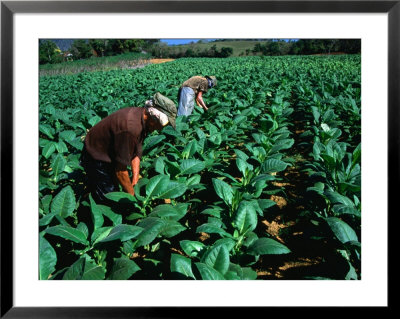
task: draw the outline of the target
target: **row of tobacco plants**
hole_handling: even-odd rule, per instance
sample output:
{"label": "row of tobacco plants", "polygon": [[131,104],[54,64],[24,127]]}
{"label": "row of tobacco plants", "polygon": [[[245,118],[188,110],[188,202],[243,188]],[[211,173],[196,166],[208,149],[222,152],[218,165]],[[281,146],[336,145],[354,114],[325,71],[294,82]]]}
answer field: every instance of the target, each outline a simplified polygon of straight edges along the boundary
{"label": "row of tobacco plants", "polygon": [[308,144],[310,152],[309,157],[304,165],[304,169],[308,177],[308,187],[306,191],[307,204],[302,216],[310,222],[309,237],[320,242],[334,251],[343,264],[343,279],[361,279],[361,106],[360,96],[361,92],[361,77],[360,72],[354,73],[355,68],[350,68],[338,73],[336,68],[340,66],[333,64],[321,72],[315,68],[309,68],[310,77],[300,79],[294,91],[299,109],[304,115],[305,131],[302,135],[303,140]]}
{"label": "row of tobacco plants", "polygon": [[[283,243],[267,233],[260,223],[276,205],[271,196],[285,191],[276,183],[284,180],[286,171],[295,164],[292,115],[301,108],[306,128],[304,140],[309,143],[312,157],[306,169],[312,182],[307,189],[313,199],[299,216],[314,225],[312,238],[333,241],[335,250],[348,260],[347,279],[358,279],[360,271],[360,164],[360,132],[353,129],[360,128],[360,56],[342,56],[338,57],[257,57],[214,59],[206,58],[184,59],[134,70],[119,70],[40,78],[39,141],[39,279],[257,279],[258,261],[273,255],[291,255],[295,247]],[[86,131],[109,114],[122,107],[140,106],[157,91],[177,102],[178,87],[188,78],[197,74],[216,75],[219,85],[204,96],[210,112],[204,113],[197,108],[190,117],[178,117],[176,130],[169,126],[148,136],[145,141],[139,182],[135,187],[135,196],[120,192],[108,193],[109,205],[96,203],[85,188],[85,175],[78,161]]]}

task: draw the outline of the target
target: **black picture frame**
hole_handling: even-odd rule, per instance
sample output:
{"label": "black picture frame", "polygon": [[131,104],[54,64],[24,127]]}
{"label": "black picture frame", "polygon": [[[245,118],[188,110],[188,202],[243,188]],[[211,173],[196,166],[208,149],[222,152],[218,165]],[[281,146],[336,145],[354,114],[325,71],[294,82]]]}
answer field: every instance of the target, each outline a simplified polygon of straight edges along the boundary
{"label": "black picture frame", "polygon": [[[197,12],[211,13],[236,12],[254,13],[258,12],[275,13],[388,13],[388,19],[388,173],[388,218],[390,218],[390,212],[394,213],[395,205],[394,201],[398,193],[399,179],[399,159],[400,129],[399,122],[400,88],[400,0],[392,1],[372,1],[364,0],[348,1],[344,0],[328,1],[317,0],[299,1],[217,1],[167,1],[1,1],[1,190],[1,227],[0,256],[1,318],[166,318],[189,317],[193,315],[214,316],[217,312],[204,308],[197,309],[182,307],[156,307],[152,308],[142,307],[50,307],[15,307],[13,301],[13,213],[13,172],[15,168],[13,164],[13,78],[13,21],[15,13],[123,13],[130,12],[191,13],[195,7]],[[307,314],[308,308],[290,308],[298,315]],[[217,315],[226,316],[231,309],[220,307]],[[235,314],[239,315],[242,309],[234,309]],[[390,297],[388,303],[389,307],[384,307],[384,311],[390,308]],[[251,311],[258,311],[257,307],[253,307]],[[391,241],[388,236],[388,248]],[[251,314],[246,309],[247,317]]]}

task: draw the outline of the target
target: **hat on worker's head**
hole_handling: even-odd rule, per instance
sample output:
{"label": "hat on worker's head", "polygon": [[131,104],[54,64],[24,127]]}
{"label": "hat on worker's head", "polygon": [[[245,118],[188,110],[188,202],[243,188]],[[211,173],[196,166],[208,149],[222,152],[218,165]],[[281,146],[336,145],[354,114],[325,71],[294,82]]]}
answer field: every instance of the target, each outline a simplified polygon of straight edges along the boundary
{"label": "hat on worker's head", "polygon": [[217,80],[215,76],[206,76],[206,78],[210,80],[212,84],[210,87],[215,87],[217,84]]}
{"label": "hat on worker's head", "polygon": [[158,92],[156,93],[155,93],[152,99],[153,101],[153,107],[157,109],[167,115],[169,122],[174,129],[176,129],[176,122],[177,110],[176,106],[174,102],[168,98],[162,95],[162,94]]}

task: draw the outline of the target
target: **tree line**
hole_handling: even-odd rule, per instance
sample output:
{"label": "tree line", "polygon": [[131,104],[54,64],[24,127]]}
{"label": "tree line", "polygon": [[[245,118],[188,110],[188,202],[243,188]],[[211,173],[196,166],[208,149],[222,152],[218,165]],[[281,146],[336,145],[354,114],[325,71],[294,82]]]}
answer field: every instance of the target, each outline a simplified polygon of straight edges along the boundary
{"label": "tree line", "polygon": [[[183,46],[169,46],[157,39],[92,39],[88,40],[78,39],[73,41],[69,49],[65,51],[61,51],[54,41],[48,40],[40,40],[39,45],[39,64],[54,63],[58,63],[71,60],[87,59],[93,57],[101,57],[118,55],[130,52],[146,52],[157,58],[205,57],[215,57],[224,58],[233,55],[233,49],[228,46],[219,48],[214,44],[206,48],[201,49],[194,43]],[[274,56],[281,55],[298,55],[342,53],[353,54],[361,52],[361,39],[302,39],[296,40],[270,39],[268,40],[259,40],[252,49],[248,48],[240,53],[241,56],[258,55]],[[215,41],[223,42],[222,38]],[[229,38],[224,41],[234,41]]]}
{"label": "tree line", "polygon": [[184,57],[212,57],[225,58],[231,56],[234,50],[230,47],[222,47],[218,50],[215,44],[208,48],[201,49],[194,44],[183,46],[168,46],[164,44],[152,45],[151,52],[152,56],[160,58],[172,58],[174,59]]}
{"label": "tree line", "polygon": [[61,51],[55,42],[50,40],[43,40],[45,39],[39,41],[39,64],[54,63],[59,63],[71,60],[76,60],[87,59],[93,57],[98,57],[113,56],[131,52],[140,52],[148,50],[155,43],[160,41],[156,39],[142,40],[144,39],[88,39],[90,40],[78,39],[73,41],[69,49],[65,51]]}
{"label": "tree line", "polygon": [[[361,39],[300,39],[298,40],[291,40],[287,41],[283,40],[269,40],[265,42],[256,43],[251,53],[254,54],[260,53],[263,55],[299,55],[322,54],[328,54],[340,52],[341,53],[354,54],[361,53]],[[249,50],[246,55],[250,54]]]}

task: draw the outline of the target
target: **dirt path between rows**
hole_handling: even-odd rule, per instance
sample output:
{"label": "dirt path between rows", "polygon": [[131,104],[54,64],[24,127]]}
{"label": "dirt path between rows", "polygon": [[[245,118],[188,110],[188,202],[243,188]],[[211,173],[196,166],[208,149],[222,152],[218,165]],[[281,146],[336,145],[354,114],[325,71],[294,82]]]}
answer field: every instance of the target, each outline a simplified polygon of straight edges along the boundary
{"label": "dirt path between rows", "polygon": [[280,175],[283,180],[279,182],[275,182],[274,185],[283,189],[283,194],[275,195],[271,195],[270,199],[276,202],[276,206],[272,208],[261,222],[264,231],[274,239],[285,245],[292,250],[292,253],[285,255],[263,255],[257,263],[256,267],[258,275],[258,279],[302,279],[308,276],[313,276],[321,271],[316,270],[321,266],[324,258],[314,253],[307,242],[303,238],[304,233],[303,226],[298,223],[300,215],[304,209],[304,194],[307,184],[308,176],[304,169],[304,163],[306,162],[309,150],[301,146],[303,141],[301,135],[304,131],[304,123],[297,118],[301,118],[303,115],[294,113],[292,120],[295,125],[292,131],[295,142],[290,151],[290,156],[295,158],[295,163]]}

